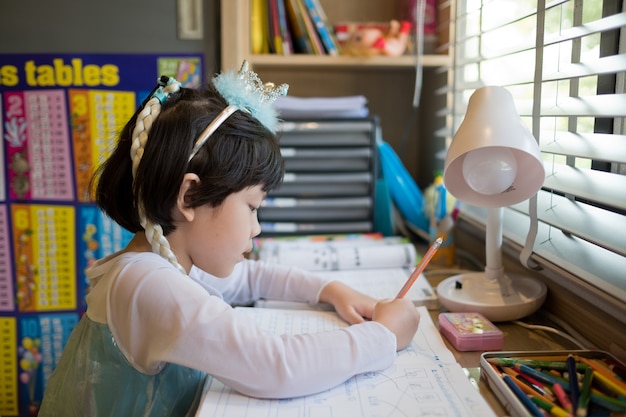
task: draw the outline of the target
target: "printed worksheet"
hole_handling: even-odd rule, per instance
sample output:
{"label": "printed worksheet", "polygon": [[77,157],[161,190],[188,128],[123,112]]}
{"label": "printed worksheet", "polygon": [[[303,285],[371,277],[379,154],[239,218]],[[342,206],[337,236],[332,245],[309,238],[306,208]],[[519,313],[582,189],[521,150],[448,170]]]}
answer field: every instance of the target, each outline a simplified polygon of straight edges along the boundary
{"label": "printed worksheet", "polygon": [[[395,298],[400,288],[404,285],[412,271],[406,268],[388,268],[384,269],[366,269],[357,271],[353,270],[325,271],[317,272],[318,275],[330,280],[337,280],[368,295],[378,299]],[[410,289],[405,297],[412,300],[416,306],[424,305],[430,310],[439,309],[440,305],[436,294],[425,276],[421,274]],[[310,309],[313,307],[305,302],[294,302],[271,300],[260,300],[255,303],[255,307],[272,308],[293,308]],[[332,306],[320,303],[315,308],[325,308],[332,311]]]}
{"label": "printed worksheet", "polygon": [[[334,388],[314,395],[284,400],[269,400],[252,398],[242,395],[213,379],[209,379],[204,389],[203,399],[196,416],[201,417],[233,416],[242,417],[278,416],[283,417],[381,417],[401,416],[424,417],[489,417],[495,415],[478,391],[471,383],[442,340],[425,306],[417,307],[421,314],[420,327],[410,347],[398,353],[396,361],[390,368],[383,371],[358,375]],[[298,333],[330,330],[346,326],[334,312],[314,310],[290,310],[255,308],[241,308],[242,312],[253,315],[261,327],[277,333]]]}

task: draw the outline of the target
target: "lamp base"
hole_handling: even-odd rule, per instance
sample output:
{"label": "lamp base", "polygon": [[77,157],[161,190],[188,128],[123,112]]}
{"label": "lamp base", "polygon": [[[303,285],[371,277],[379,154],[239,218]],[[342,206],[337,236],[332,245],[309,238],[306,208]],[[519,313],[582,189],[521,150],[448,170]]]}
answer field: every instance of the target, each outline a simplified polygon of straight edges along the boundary
{"label": "lamp base", "polygon": [[451,312],[479,312],[491,321],[498,322],[516,320],[535,312],[543,303],[547,294],[547,288],[542,282],[526,276],[510,275],[512,292],[507,296],[502,295],[500,283],[487,280],[485,273],[469,273],[452,276],[442,281],[437,287],[437,294],[441,304]]}

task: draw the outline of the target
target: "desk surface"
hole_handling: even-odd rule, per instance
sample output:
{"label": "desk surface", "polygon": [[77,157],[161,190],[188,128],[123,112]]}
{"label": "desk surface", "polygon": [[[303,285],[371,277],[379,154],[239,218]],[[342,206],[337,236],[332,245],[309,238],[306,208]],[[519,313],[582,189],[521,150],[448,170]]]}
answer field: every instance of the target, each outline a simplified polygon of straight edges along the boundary
{"label": "desk surface", "polygon": [[[579,349],[573,343],[558,335],[540,330],[532,330],[511,322],[496,323],[496,325],[504,334],[504,343],[502,351],[548,351],[568,349]],[[502,416],[509,415],[488,386],[486,382],[480,378],[479,360],[482,352],[463,352],[456,350],[452,344],[444,337],[447,346],[453,354],[460,365],[468,371],[469,375],[476,383],[477,388],[497,415]],[[527,323],[555,326],[542,316],[540,311],[527,319],[522,320]],[[438,324],[439,311],[429,310],[433,323]],[[431,285],[436,288],[437,281],[429,278]]]}

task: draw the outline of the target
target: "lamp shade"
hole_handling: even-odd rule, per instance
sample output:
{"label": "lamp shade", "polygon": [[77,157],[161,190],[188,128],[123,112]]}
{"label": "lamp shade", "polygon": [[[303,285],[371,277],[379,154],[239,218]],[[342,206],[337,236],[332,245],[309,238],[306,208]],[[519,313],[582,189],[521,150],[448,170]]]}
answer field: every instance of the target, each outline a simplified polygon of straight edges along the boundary
{"label": "lamp shade", "polygon": [[537,142],[528,129],[521,121],[514,104],[513,98],[509,91],[502,87],[488,86],[476,90],[470,98],[466,114],[448,150],[444,166],[444,182],[448,191],[458,199],[466,203],[481,207],[503,207],[523,201],[531,197],[540,189],[546,176]]}

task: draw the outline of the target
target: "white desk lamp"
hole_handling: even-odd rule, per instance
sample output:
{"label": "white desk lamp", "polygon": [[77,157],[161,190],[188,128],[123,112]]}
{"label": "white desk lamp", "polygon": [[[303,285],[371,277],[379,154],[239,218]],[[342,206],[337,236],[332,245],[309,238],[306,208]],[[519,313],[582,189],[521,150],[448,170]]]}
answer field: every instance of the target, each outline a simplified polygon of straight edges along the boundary
{"label": "white desk lamp", "polygon": [[519,319],[536,311],[545,299],[547,291],[543,283],[530,277],[505,275],[502,263],[502,229],[503,207],[523,201],[533,196],[542,186],[545,173],[538,144],[530,132],[523,124],[516,110],[511,94],[502,87],[487,86],[476,90],[470,98],[466,115],[454,137],[446,156],[443,179],[448,192],[462,202],[476,206],[488,208],[486,230],[486,266],[484,272],[460,274],[442,281],[437,288],[438,297],[442,305],[452,312],[479,312],[492,321],[506,321]]}

